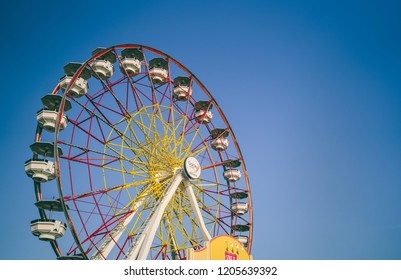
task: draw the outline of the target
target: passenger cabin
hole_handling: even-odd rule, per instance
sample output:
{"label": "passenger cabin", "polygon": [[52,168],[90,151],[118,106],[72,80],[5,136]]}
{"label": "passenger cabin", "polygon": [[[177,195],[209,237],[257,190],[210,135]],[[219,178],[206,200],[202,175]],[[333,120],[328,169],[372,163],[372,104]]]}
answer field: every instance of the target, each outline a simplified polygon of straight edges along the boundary
{"label": "passenger cabin", "polygon": [[[66,230],[66,224],[60,221],[49,219],[38,219],[31,222],[31,231],[34,235],[39,237],[40,240],[47,241],[54,241],[55,239],[63,236]],[[63,211],[62,202],[58,199],[56,200],[41,200],[36,202],[35,205],[38,209],[50,211],[50,216],[53,211],[61,212]],[[67,205],[64,206],[68,209]]]}
{"label": "passenger cabin", "polygon": [[217,128],[211,131],[211,135],[212,139],[210,143],[212,148],[217,151],[222,151],[227,149],[229,144],[229,142],[227,138],[229,134],[229,132],[225,129]]}
{"label": "passenger cabin", "polygon": [[[91,76],[91,70],[86,67],[84,67],[81,72],[79,76],[76,78],[74,84],[70,88],[68,92],[69,95],[75,98],[79,98],[87,93],[89,88],[88,84],[88,80]],[[64,66],[65,76],[61,77],[59,84],[61,89],[63,93],[67,90],[76,72],[81,68],[82,64],[80,63],[71,62]]]}
{"label": "passenger cabin", "polygon": [[228,160],[229,161],[225,161],[223,164],[226,169],[223,173],[223,177],[228,181],[230,182],[234,182],[238,181],[241,177],[241,173],[239,169],[234,169],[240,166],[241,164],[239,160]]}
{"label": "passenger cabin", "polygon": [[101,55],[91,62],[90,65],[94,74],[93,76],[98,79],[105,80],[111,78],[111,77],[114,73],[114,64],[116,61],[116,57],[115,53],[111,50],[104,52],[107,50],[104,48],[97,48],[92,52],[92,56],[94,56],[100,53],[105,52],[105,53]]}
{"label": "passenger cabin", "polygon": [[[49,132],[53,132],[56,130],[58,113],[62,98],[60,95],[54,95],[50,94],[45,96],[41,100],[43,105],[43,109],[39,110],[36,116],[38,125],[44,129]],[[60,121],[60,125],[59,130],[63,130],[67,126],[68,122],[66,115],[62,114]],[[64,107],[64,111],[67,111],[71,109],[71,104],[69,100],[65,100]]]}
{"label": "passenger cabin", "polygon": [[154,58],[149,61],[149,75],[153,84],[162,84],[166,82],[168,77],[168,63],[165,59],[161,58]]}
{"label": "passenger cabin", "polygon": [[186,101],[192,95],[191,78],[187,77],[180,76],[175,78],[173,82],[174,86],[173,95],[176,100],[182,101]]}
{"label": "passenger cabin", "polygon": [[[49,132],[54,132],[57,124],[57,118],[58,112],[56,111],[51,111],[42,109],[37,112],[37,121],[40,127],[44,129]],[[67,118],[65,114],[63,114],[60,121],[60,128],[59,126],[60,131],[64,129],[67,126],[68,122]]]}
{"label": "passenger cabin", "polygon": [[[43,142],[34,142],[30,147],[33,153],[37,155],[41,155],[45,157],[44,159],[40,159],[35,156],[34,159],[27,160],[25,163],[25,171],[28,176],[37,182],[43,183],[55,179],[55,172],[54,163],[46,159],[46,157],[54,157],[54,147],[53,143]],[[60,148],[58,148],[59,155],[63,153]]]}
{"label": "passenger cabin", "polygon": [[225,171],[224,170],[223,176],[226,180],[231,182],[235,182],[241,179],[241,174],[240,170],[233,169],[229,169]]}
{"label": "passenger cabin", "polygon": [[138,49],[130,48],[126,48],[128,49],[124,49],[121,53],[121,60],[120,69],[123,74],[130,76],[134,76],[140,73],[141,71],[141,61],[143,61],[144,57],[142,52]]}
{"label": "passenger cabin", "polygon": [[248,212],[248,204],[244,202],[236,202],[231,204],[231,209],[234,213],[238,215],[242,215]]}
{"label": "passenger cabin", "polygon": [[197,122],[201,124],[209,123],[212,119],[213,117],[213,113],[209,110],[211,110],[213,106],[211,102],[212,101],[200,101],[196,102],[194,107],[195,111],[194,115]]}
{"label": "passenger cabin", "polygon": [[235,199],[237,201],[231,204],[231,208],[234,213],[238,215],[242,215],[248,212],[249,209],[248,204],[247,202],[238,201],[238,200],[242,200],[248,198],[248,194],[247,192],[237,191],[238,192],[231,193],[230,196],[231,199]]}
{"label": "passenger cabin", "polygon": [[34,181],[42,183],[52,180],[55,178],[55,172],[54,163],[45,159],[37,159],[35,160],[31,159],[25,162],[25,170],[26,174],[34,180]]}
{"label": "passenger cabin", "polygon": [[39,239],[43,241],[53,241],[57,239],[58,238],[63,236],[65,232],[67,227],[66,224],[60,221],[51,219],[36,219],[38,220],[33,220],[30,225],[31,231],[33,235],[38,236]]}

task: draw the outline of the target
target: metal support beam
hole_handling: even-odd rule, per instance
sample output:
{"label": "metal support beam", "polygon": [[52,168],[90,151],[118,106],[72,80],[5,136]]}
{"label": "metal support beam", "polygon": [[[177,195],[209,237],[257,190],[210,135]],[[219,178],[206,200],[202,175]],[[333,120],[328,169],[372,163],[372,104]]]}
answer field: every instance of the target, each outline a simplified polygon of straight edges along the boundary
{"label": "metal support beam", "polygon": [[191,184],[188,180],[184,180],[184,184],[186,188],[186,192],[191,204],[192,209],[194,213],[195,219],[199,227],[200,233],[201,231],[202,238],[204,242],[209,241],[212,239],[207,229],[204,221],[201,214],[201,211],[197,202],[196,197],[193,191]]}
{"label": "metal support beam", "polygon": [[145,200],[147,193],[145,193],[139,200],[135,202],[131,208],[133,210],[131,214],[130,214],[123,220],[119,222],[116,226],[105,239],[103,242],[103,244],[99,247],[98,251],[95,252],[91,258],[93,260],[99,260],[106,259],[107,257],[114,247],[119,239],[122,235],[127,226],[131,221],[135,215],[138,208],[142,206],[142,205]]}
{"label": "metal support beam", "polygon": [[173,179],[164,196],[160,202],[152,216],[141,235],[141,236],[134,246],[135,246],[129,253],[126,257],[126,259],[131,260],[137,259],[138,260],[146,260],[150,250],[151,245],[153,241],[154,237],[162,219],[164,212],[167,206],[183,179],[182,169],[178,169]]}

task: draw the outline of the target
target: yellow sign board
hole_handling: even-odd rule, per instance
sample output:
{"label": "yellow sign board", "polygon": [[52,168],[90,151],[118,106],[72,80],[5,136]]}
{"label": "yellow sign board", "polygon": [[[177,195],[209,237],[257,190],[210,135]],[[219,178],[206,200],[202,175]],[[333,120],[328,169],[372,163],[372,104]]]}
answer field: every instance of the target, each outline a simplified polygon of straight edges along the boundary
{"label": "yellow sign board", "polygon": [[251,260],[252,258],[244,247],[243,244],[233,237],[226,235],[218,236],[214,238],[209,242],[205,242],[205,247],[200,250],[188,249],[186,253],[186,258],[189,260]]}

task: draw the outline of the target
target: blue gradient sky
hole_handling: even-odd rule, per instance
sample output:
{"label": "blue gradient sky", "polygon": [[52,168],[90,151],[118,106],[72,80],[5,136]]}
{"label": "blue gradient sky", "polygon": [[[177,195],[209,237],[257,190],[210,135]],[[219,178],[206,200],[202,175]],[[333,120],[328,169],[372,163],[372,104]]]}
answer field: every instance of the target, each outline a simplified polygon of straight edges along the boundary
{"label": "blue gradient sky", "polygon": [[252,252],[255,259],[401,259],[401,1],[395,1],[143,1],[122,1],[14,1],[0,4],[1,60],[0,74],[2,83],[0,117],[2,121],[1,154],[2,184],[0,238],[0,259],[54,259],[51,248],[31,235],[28,223],[37,217],[32,182],[24,173],[23,163],[31,156],[29,145],[33,142],[36,123],[35,114],[41,107],[40,98],[51,90],[63,74],[63,66],[70,61],[86,61],[93,49],[124,43],[138,43],[162,50],[180,61],[202,81],[214,96],[230,122],[244,155],[251,183],[254,207],[254,246]]}

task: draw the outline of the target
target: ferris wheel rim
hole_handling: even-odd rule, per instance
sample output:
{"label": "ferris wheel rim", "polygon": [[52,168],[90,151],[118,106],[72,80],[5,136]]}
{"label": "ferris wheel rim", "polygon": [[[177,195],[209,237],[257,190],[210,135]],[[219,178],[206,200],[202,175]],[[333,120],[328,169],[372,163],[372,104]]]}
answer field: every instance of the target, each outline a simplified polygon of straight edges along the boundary
{"label": "ferris wheel rim", "polygon": [[[58,137],[60,130],[60,125],[61,117],[64,111],[64,107],[68,91],[74,83],[77,78],[88,64],[91,61],[110,51],[116,51],[116,49],[129,48],[137,48],[144,49],[165,57],[169,59],[192,77],[196,81],[199,86],[213,103],[217,109],[220,116],[229,130],[234,141],[237,152],[242,160],[243,168],[246,171],[245,163],[239,146],[233,131],[226,117],[218,104],[207,88],[203,84],[192,72],[178,61],[169,55],[156,49],[144,45],[134,44],[120,44],[122,45],[117,45],[107,48],[85,61],[82,65],[76,72],[62,97],[62,102],[59,109],[57,117],[57,127],[54,133],[54,155],[56,170],[56,181],[63,210],[68,224],[71,231],[75,232],[74,226],[68,213],[69,213],[64,200],[64,196],[62,186],[60,167],[60,159],[58,147],[59,145]],[[87,259],[88,257],[83,248],[80,248],[80,241],[77,234],[72,233],[76,238],[76,242],[83,257]],[[252,228],[251,226],[249,236],[249,244],[252,244]],[[57,94],[60,85],[57,85],[52,94]],[[249,190],[249,185],[248,176],[245,176],[247,189]],[[252,213],[251,211],[249,220],[252,226]],[[248,193],[249,197],[252,194]],[[251,201],[250,197],[248,201]]]}

